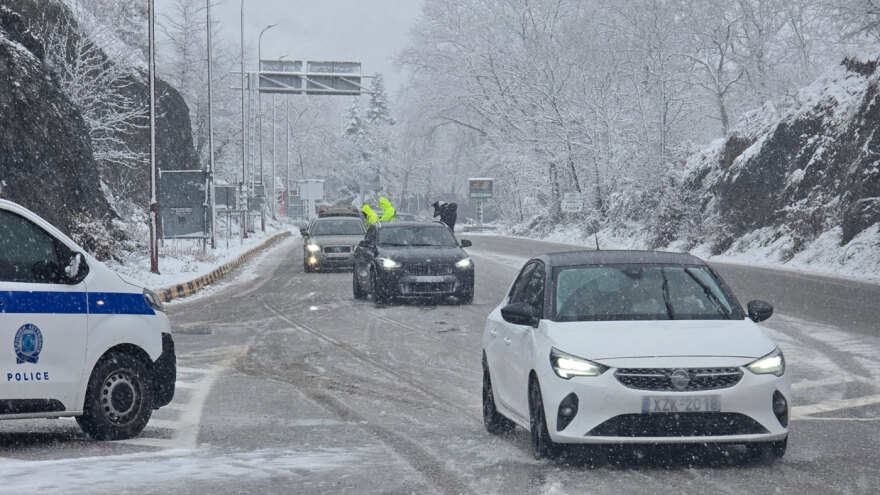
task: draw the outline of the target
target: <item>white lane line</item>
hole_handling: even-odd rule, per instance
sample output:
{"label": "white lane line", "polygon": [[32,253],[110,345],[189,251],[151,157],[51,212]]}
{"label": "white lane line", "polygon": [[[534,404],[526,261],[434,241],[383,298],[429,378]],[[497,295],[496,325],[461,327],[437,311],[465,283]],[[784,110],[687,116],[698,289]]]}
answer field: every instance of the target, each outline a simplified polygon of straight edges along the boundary
{"label": "white lane line", "polygon": [[817,404],[802,406],[796,406],[792,408],[792,420],[811,419],[817,419],[806,417],[813,414],[836,411],[838,410],[876,404],[880,404],[880,395],[868,396],[846,399],[833,400]]}
{"label": "white lane line", "polygon": [[158,419],[150,419],[147,426],[152,427],[167,429],[178,430],[182,428],[181,422],[177,421]]}
{"label": "white lane line", "polygon": [[873,383],[873,380],[858,375],[848,374],[814,380],[806,380],[797,382],[792,384],[792,390],[800,390],[810,388],[842,384],[852,382]]}

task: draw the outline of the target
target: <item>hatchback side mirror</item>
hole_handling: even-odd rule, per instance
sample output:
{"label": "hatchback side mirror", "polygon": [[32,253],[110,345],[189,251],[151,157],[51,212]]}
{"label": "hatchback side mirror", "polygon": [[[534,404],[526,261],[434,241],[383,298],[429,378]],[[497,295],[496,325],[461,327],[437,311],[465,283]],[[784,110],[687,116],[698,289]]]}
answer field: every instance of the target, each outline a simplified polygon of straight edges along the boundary
{"label": "hatchback side mirror", "polygon": [[462,239],[460,242],[460,246],[463,248],[472,246],[472,242],[470,240],[466,239]]}
{"label": "hatchback side mirror", "polygon": [[502,308],[501,311],[502,318],[507,322],[519,325],[526,325],[536,327],[542,315],[536,309],[531,306],[521,302],[517,302],[508,305]]}
{"label": "hatchback side mirror", "polygon": [[299,229],[300,233],[303,238],[308,237],[308,229],[304,227]]}
{"label": "hatchback side mirror", "polygon": [[753,300],[747,303],[747,307],[748,317],[756,323],[766,320],[771,317],[774,311],[773,305],[767,302],[760,300]]}

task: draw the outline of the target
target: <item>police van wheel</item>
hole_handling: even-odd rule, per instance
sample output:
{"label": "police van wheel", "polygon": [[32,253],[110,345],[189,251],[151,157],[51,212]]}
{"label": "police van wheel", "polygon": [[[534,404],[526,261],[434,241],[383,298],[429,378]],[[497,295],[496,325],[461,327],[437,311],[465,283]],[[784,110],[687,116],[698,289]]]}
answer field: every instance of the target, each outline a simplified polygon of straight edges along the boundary
{"label": "police van wheel", "polygon": [[143,362],[129,354],[114,352],[104,357],[96,366],[91,375],[86,393],[83,415],[76,418],[81,428],[96,440],[118,440],[131,438],[139,435],[149,421],[152,410],[152,391],[149,380],[149,374]]}

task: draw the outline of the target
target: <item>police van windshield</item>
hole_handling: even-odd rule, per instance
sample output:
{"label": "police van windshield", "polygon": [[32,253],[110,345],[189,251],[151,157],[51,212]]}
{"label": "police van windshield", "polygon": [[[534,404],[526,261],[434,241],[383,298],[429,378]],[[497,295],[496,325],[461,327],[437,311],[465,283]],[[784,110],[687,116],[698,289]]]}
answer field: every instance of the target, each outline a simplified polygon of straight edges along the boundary
{"label": "police van windshield", "polygon": [[729,319],[742,317],[740,308],[718,283],[713,274],[704,266],[616,264],[614,265],[565,267],[555,270],[555,317],[560,321],[691,319]]}
{"label": "police van windshield", "polygon": [[315,236],[326,235],[364,235],[364,228],[362,222],[358,219],[327,219],[317,220],[313,226],[311,235]]}
{"label": "police van windshield", "polygon": [[379,232],[379,244],[385,246],[411,246],[415,247],[444,246],[456,246],[457,242],[449,229],[443,226],[435,226],[385,226]]}

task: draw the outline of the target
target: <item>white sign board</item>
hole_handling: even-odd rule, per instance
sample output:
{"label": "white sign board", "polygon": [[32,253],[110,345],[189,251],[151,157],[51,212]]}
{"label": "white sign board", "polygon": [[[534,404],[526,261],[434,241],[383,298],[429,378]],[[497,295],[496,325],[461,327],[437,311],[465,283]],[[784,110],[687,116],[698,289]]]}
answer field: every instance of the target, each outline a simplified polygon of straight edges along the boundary
{"label": "white sign board", "polygon": [[582,212],[584,209],[584,201],[580,194],[576,193],[564,193],[564,197],[561,201],[561,208],[562,212],[571,213]]}

